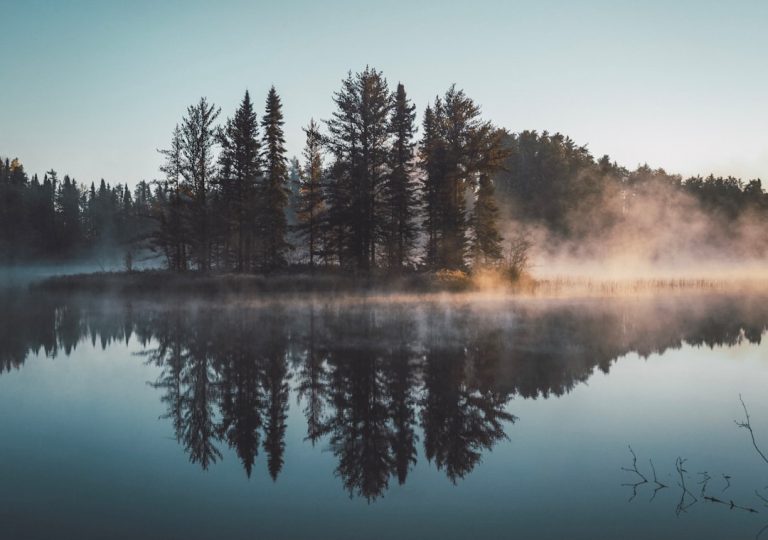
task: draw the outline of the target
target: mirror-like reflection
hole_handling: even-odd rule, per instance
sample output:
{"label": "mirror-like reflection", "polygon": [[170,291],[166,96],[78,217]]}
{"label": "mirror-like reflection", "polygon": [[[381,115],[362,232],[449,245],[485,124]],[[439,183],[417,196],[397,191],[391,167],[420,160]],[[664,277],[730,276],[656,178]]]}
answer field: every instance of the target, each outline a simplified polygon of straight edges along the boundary
{"label": "mirror-like reflection", "polygon": [[335,460],[335,473],[349,496],[373,501],[384,494],[393,482],[404,484],[419,459],[429,460],[454,483],[470,474],[499,441],[514,436],[514,397],[539,398],[567,393],[598,370],[607,373],[616,359],[632,351],[644,356],[686,344],[709,346],[759,342],[768,322],[768,303],[757,297],[704,296],[609,300],[586,309],[583,301],[571,300],[487,303],[288,302],[263,305],[175,304],[92,298],[40,297],[20,294],[5,296],[0,316],[0,372],[21,368],[30,352],[44,352],[48,357],[67,356],[85,339],[106,349],[111,343],[137,340],[147,363],[160,368],[160,376],[148,383],[158,391],[175,436],[191,461],[206,470],[222,458],[224,447],[232,448],[249,478],[255,467],[265,467],[272,479],[278,481],[283,467],[290,400],[298,399],[306,424],[306,443],[329,449]]}

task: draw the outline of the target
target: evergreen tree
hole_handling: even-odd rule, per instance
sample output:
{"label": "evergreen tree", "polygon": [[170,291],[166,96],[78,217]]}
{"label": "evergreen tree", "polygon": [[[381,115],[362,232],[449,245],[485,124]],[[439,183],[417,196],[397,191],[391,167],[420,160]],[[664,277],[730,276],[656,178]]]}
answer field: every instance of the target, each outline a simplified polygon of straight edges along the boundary
{"label": "evergreen tree", "polygon": [[473,224],[474,240],[473,249],[475,262],[485,265],[498,263],[502,257],[502,250],[501,245],[502,237],[498,230],[498,221],[499,211],[495,199],[495,192],[493,182],[487,174],[482,174],[480,178],[473,213]]}
{"label": "evergreen tree", "polygon": [[211,219],[209,213],[209,191],[216,172],[213,153],[216,142],[217,129],[214,124],[221,111],[203,97],[198,103],[189,107],[181,127],[181,171],[184,178],[184,186],[191,194],[191,200],[189,216],[193,257],[200,271],[207,272],[211,265],[211,247],[212,243],[211,230]]}
{"label": "evergreen tree", "polygon": [[303,152],[305,163],[301,175],[297,208],[296,212],[298,220],[297,230],[302,238],[306,240],[307,244],[310,268],[314,268],[316,258],[320,249],[322,232],[322,221],[324,210],[324,202],[322,186],[323,165],[322,160],[322,140],[316,123],[312,119],[305,130],[306,138],[306,144]]}
{"label": "evergreen tree", "polygon": [[418,201],[416,180],[413,173],[415,117],[415,106],[408,100],[403,84],[398,84],[394,99],[390,127],[393,139],[389,157],[389,171],[384,184],[384,203],[386,207],[386,250],[389,268],[400,269],[409,262],[416,237],[415,215]]}
{"label": "evergreen tree", "polygon": [[261,201],[261,233],[263,240],[263,265],[265,269],[271,270],[284,265],[286,252],[290,246],[285,239],[287,228],[285,211],[288,201],[288,171],[283,126],[284,122],[281,101],[274,87],[270,88],[266,103],[265,114],[262,120],[263,135],[262,156],[264,167],[264,177],[260,195]]}
{"label": "evergreen tree", "polygon": [[376,264],[376,248],[385,235],[385,207],[382,203],[382,185],[387,173],[386,165],[389,152],[389,117],[392,101],[386,80],[380,71],[368,67],[354,77],[350,74],[342,83],[342,89],[333,96],[337,109],[327,123],[329,134],[327,145],[334,159],[331,169],[333,186],[331,190],[331,222],[338,232],[338,246],[340,263],[344,264],[347,254],[351,264],[362,270],[368,270]]}
{"label": "evergreen tree", "polygon": [[57,226],[59,234],[61,250],[63,255],[68,256],[72,256],[76,254],[81,234],[80,193],[76,182],[66,174],[58,190],[57,198],[58,222]]}
{"label": "evergreen tree", "polygon": [[432,107],[428,106],[425,111],[423,119],[423,135],[420,145],[420,154],[421,164],[424,171],[423,202],[425,210],[425,216],[423,226],[426,233],[426,263],[429,268],[436,268],[438,264],[437,255],[440,230],[440,221],[441,211],[438,194],[442,176],[441,167],[444,161],[443,156],[443,145],[438,133],[437,120]]}
{"label": "evergreen tree", "polygon": [[183,184],[184,173],[183,152],[184,139],[181,128],[178,124],[173,131],[170,148],[160,151],[165,157],[165,163],[159,168],[165,175],[165,182],[161,191],[164,203],[160,209],[158,218],[160,223],[153,240],[154,246],[165,253],[168,263],[169,269],[182,272],[188,269],[188,258],[187,247],[189,243],[188,234],[187,212],[189,204],[188,194]]}
{"label": "evergreen tree", "polygon": [[437,99],[428,119],[430,124],[425,126],[425,137],[430,139],[424,158],[423,166],[427,175],[427,199],[428,221],[434,218],[428,214],[436,209],[435,223],[428,224],[436,230],[430,232],[433,236],[435,265],[443,268],[460,269],[466,265],[468,220],[466,210],[467,190],[475,186],[479,177],[484,174],[491,174],[500,168],[506,154],[502,146],[503,132],[493,127],[491,123],[480,119],[480,108],[462,91],[451,86],[442,98]]}
{"label": "evergreen tree", "polygon": [[234,267],[238,272],[244,272],[250,265],[256,228],[256,186],[261,173],[261,162],[258,123],[248,91],[246,91],[243,99],[233,118],[228,120],[220,138],[222,149],[219,160],[221,171],[220,179],[227,231],[227,239],[232,239]]}
{"label": "evergreen tree", "polygon": [[289,161],[288,186],[290,194],[288,204],[286,210],[286,218],[289,234],[288,236],[290,244],[295,244],[290,240],[292,237],[290,233],[295,231],[298,224],[298,217],[296,213],[299,203],[301,180],[301,164],[298,158],[294,156]]}

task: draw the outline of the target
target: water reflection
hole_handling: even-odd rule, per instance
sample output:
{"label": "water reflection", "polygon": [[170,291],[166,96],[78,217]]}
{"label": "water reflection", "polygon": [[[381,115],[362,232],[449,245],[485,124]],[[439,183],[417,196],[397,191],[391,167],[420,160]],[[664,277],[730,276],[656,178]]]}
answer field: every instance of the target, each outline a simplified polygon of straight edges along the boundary
{"label": "water reflection", "polygon": [[392,481],[404,484],[421,454],[454,482],[468,475],[499,441],[510,436],[516,418],[510,411],[512,397],[538,398],[564,394],[589,378],[596,368],[607,373],[615,359],[633,350],[643,356],[684,345],[732,345],[742,341],[759,342],[768,322],[768,304],[762,298],[706,297],[622,300],[589,303],[570,301],[491,304],[297,303],[260,306],[187,305],[80,298],[31,297],[27,295],[6,296],[0,315],[0,372],[21,368],[28,354],[42,352],[51,357],[69,354],[85,338],[105,349],[113,342],[139,342],[147,363],[160,367],[160,375],[149,383],[158,390],[176,437],[191,461],[206,469],[222,458],[223,447],[232,448],[249,478],[255,466],[265,467],[275,481],[283,468],[290,396],[297,398],[306,422],[306,442],[329,448],[335,458],[335,473],[349,495],[371,501],[384,494]]}

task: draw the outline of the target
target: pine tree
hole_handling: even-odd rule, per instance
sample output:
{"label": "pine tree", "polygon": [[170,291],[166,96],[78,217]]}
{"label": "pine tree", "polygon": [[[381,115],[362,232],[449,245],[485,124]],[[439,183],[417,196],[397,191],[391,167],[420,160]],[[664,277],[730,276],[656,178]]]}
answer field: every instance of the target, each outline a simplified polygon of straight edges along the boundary
{"label": "pine tree", "polygon": [[234,118],[228,120],[220,138],[222,149],[219,160],[221,170],[220,179],[224,211],[226,218],[227,242],[233,236],[234,266],[239,273],[245,271],[250,265],[256,228],[256,186],[261,173],[261,165],[259,134],[259,125],[247,90]]}
{"label": "pine tree", "polygon": [[172,135],[171,144],[168,149],[159,151],[166,157],[165,163],[159,168],[165,175],[165,182],[161,193],[165,203],[161,206],[158,218],[160,222],[153,240],[154,246],[164,252],[168,261],[169,269],[179,272],[187,271],[188,261],[187,247],[190,242],[188,232],[187,214],[189,203],[189,197],[183,185],[184,174],[183,151],[184,140],[180,126],[176,125]]}
{"label": "pine tree", "polygon": [[426,200],[429,238],[428,249],[434,249],[433,257],[435,267],[454,269],[464,268],[466,263],[468,236],[468,221],[466,213],[467,190],[475,186],[479,177],[485,174],[491,174],[500,168],[506,154],[502,146],[503,131],[497,129],[489,122],[480,120],[480,108],[460,90],[452,86],[443,97],[436,100],[429,117],[425,116],[425,141],[422,152],[422,165],[427,173]]}
{"label": "pine tree", "polygon": [[71,256],[75,255],[77,250],[80,246],[81,233],[80,222],[81,218],[80,211],[80,193],[78,188],[76,182],[67,175],[65,175],[63,181],[60,185],[57,197],[58,229],[61,249],[64,256]]}
{"label": "pine tree", "polygon": [[331,169],[331,196],[334,200],[331,209],[331,222],[338,234],[338,256],[342,266],[349,255],[349,262],[359,269],[366,271],[376,264],[376,249],[386,233],[384,208],[382,204],[382,185],[386,175],[389,137],[389,115],[393,101],[386,80],[380,71],[367,67],[364,71],[353,77],[351,73],[342,83],[342,88],[333,96],[337,109],[327,124],[329,132],[327,144],[334,160]]}
{"label": "pine tree", "polygon": [[390,124],[390,129],[393,139],[388,161],[389,171],[384,184],[384,201],[387,216],[386,235],[385,243],[389,268],[400,269],[409,262],[416,237],[415,215],[417,207],[417,186],[413,172],[415,119],[415,107],[408,99],[403,85],[399,83],[394,98],[394,103]]}
{"label": "pine tree", "polygon": [[477,193],[473,213],[473,230],[474,234],[473,253],[476,263],[484,265],[490,265],[498,263],[502,257],[502,237],[498,230],[498,223],[499,211],[495,199],[495,191],[493,182],[487,174],[482,174],[479,179]]}
{"label": "pine tree", "polygon": [[322,186],[323,166],[321,153],[322,149],[322,139],[315,121],[311,120],[308,127],[303,129],[306,135],[306,143],[303,153],[305,163],[301,173],[298,200],[296,213],[298,220],[297,229],[301,237],[307,240],[310,269],[314,267],[320,246],[322,233],[322,220],[325,207]]}
{"label": "pine tree", "polygon": [[263,239],[263,265],[265,269],[271,270],[284,265],[286,252],[290,247],[286,240],[287,223],[285,213],[289,195],[287,162],[283,126],[284,122],[281,101],[274,87],[270,88],[266,102],[265,114],[262,120],[263,135],[262,150],[262,158],[264,165],[264,177],[260,192],[261,206],[261,235]]}
{"label": "pine tree", "polygon": [[425,213],[423,227],[426,233],[426,263],[428,268],[436,269],[438,265],[437,255],[440,230],[440,223],[441,209],[438,195],[442,177],[441,168],[443,161],[442,154],[443,146],[438,132],[437,121],[432,107],[428,106],[425,111],[423,119],[423,135],[420,145],[420,155],[421,165],[424,171],[423,202]]}
{"label": "pine tree", "polygon": [[203,97],[197,104],[188,107],[187,114],[182,123],[181,131],[182,139],[181,149],[182,165],[181,170],[185,183],[185,189],[191,193],[190,215],[189,213],[193,257],[200,271],[207,272],[211,265],[211,247],[212,241],[209,211],[209,191],[216,172],[213,156],[217,130],[214,124],[221,111]]}

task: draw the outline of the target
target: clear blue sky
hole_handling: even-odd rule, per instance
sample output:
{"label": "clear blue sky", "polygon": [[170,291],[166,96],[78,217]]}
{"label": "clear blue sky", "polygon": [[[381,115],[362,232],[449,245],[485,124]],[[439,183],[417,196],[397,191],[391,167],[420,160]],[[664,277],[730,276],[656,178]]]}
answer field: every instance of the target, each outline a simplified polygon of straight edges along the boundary
{"label": "clear blue sky", "polygon": [[509,130],[537,129],[564,132],[599,155],[606,153],[631,168],[642,162],[685,174],[726,173],[768,179],[768,1],[513,1],[509,0],[313,1],[154,1],[0,0],[0,155],[19,156],[31,173],[54,168],[87,183],[103,177],[112,183],[157,178],[160,159],[154,149],[166,146],[172,129],[190,103],[204,95],[222,107],[222,115],[230,115],[247,87],[260,105],[273,83],[283,98],[289,151],[297,155],[304,140],[301,128],[310,118],[327,119],[332,109],[331,96],[348,70],[361,70],[367,63],[384,71],[392,86],[402,80],[421,113],[427,102],[454,82],[482,105],[485,116]]}

